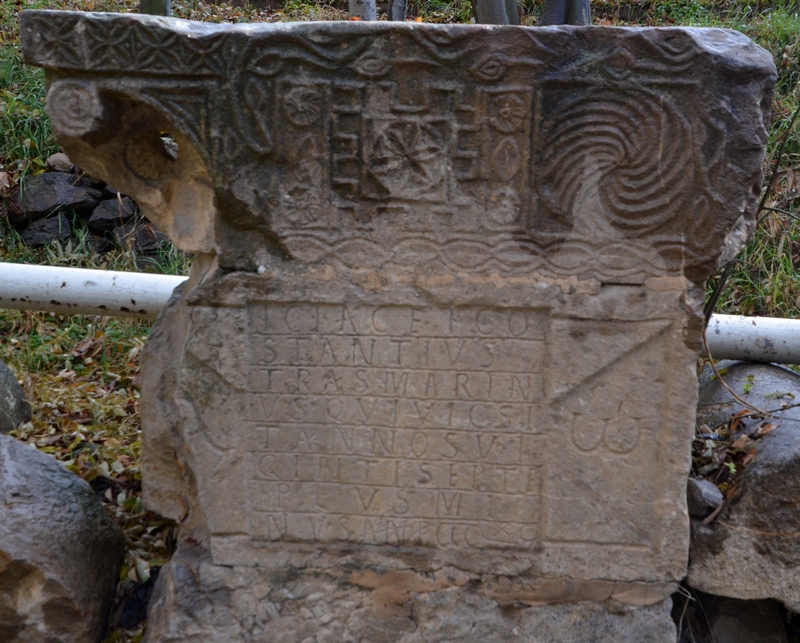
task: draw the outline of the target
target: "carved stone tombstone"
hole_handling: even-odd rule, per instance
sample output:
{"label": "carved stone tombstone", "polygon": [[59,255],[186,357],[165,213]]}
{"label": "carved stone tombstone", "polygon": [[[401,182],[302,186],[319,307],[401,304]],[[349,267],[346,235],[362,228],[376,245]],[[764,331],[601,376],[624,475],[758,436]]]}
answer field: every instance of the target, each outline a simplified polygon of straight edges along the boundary
{"label": "carved stone tombstone", "polygon": [[674,641],[668,597],[686,571],[689,530],[684,497],[696,397],[695,361],[700,345],[702,284],[721,259],[739,248],[752,229],[774,72],[771,56],[734,31],[686,29],[546,28],[361,23],[211,25],[140,16],[26,11],[21,18],[25,59],[48,70],[48,110],[62,146],[80,166],[136,197],[146,215],[182,248],[196,253],[191,281],[153,328],[143,372],[144,479],[148,506],[181,522],[181,547],[160,580],[150,615],[150,641]]}

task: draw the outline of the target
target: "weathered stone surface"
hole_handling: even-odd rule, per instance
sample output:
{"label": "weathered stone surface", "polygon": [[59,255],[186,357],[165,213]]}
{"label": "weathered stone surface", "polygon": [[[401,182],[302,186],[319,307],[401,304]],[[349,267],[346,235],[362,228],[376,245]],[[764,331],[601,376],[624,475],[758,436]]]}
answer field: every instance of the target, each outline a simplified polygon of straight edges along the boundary
{"label": "weathered stone surface", "polygon": [[92,643],[100,641],[104,632],[124,546],[123,536],[88,485],[52,458],[8,436],[0,435],[0,639],[5,643]]}
{"label": "weathered stone surface", "polygon": [[689,514],[692,517],[703,519],[719,506],[723,501],[724,497],[720,490],[712,483],[706,480],[690,478],[687,484],[687,502]]}
{"label": "weathered stone surface", "polygon": [[[800,515],[796,508],[800,498],[800,407],[795,406],[800,398],[800,375],[786,368],[763,364],[734,363],[728,366],[724,378],[726,383],[747,402],[774,415],[767,421],[777,427],[759,439],[757,455],[747,469],[737,494],[721,512],[716,520],[707,527],[693,521],[689,585],[710,593],[741,599],[776,598],[796,613],[800,611]],[[708,379],[701,388],[698,421],[712,428],[744,409],[716,379]],[[762,418],[744,418],[742,429],[743,434],[753,432]]]}
{"label": "weathered stone surface", "polygon": [[28,246],[35,247],[46,245],[54,241],[59,240],[59,241],[68,239],[72,233],[72,227],[69,219],[67,215],[62,212],[57,215],[35,221],[30,224],[20,233],[20,237]]}
{"label": "weathered stone surface", "polygon": [[19,207],[22,213],[20,217],[12,218],[11,222],[16,225],[22,225],[40,219],[60,210],[73,210],[77,211],[90,210],[98,204],[101,198],[101,192],[91,186],[87,180],[74,175],[61,172],[49,172],[26,179],[20,192]]}
{"label": "weathered stone surface", "polygon": [[[293,643],[297,641],[368,641],[372,643],[444,642],[485,643],[676,643],[676,627],[670,616],[671,598],[639,609],[613,600],[565,605],[527,605],[498,601],[483,590],[481,584],[468,583],[460,569],[442,569],[422,575],[409,570],[390,570],[353,567],[333,569],[266,569],[249,566],[219,567],[210,561],[204,549],[183,545],[162,572],[162,580],[152,598],[147,636],[154,641],[203,641],[207,643],[227,643],[231,641],[268,641],[272,643]],[[311,614],[326,614],[324,619],[311,618]]]}
{"label": "weathered stone surface", "polygon": [[0,361],[0,434],[14,430],[21,424],[27,422],[31,419],[31,410],[30,403],[26,400],[24,392],[13,372],[4,362]]}
{"label": "weathered stone surface", "polygon": [[115,228],[120,227],[131,219],[134,215],[136,211],[136,204],[128,197],[123,197],[119,199],[108,199],[101,202],[92,212],[87,221],[87,225],[89,229],[95,232],[102,232],[111,231]]}
{"label": "weathered stone surface", "polygon": [[[575,624],[557,640],[588,640],[580,621],[596,606],[536,607],[570,601],[604,605],[614,640],[648,640],[632,623],[667,598],[685,574],[688,544],[685,485],[693,427],[703,279],[744,241],[753,224],[774,67],[770,56],[739,34],[726,31],[337,24],[214,26],[143,17],[32,12],[22,16],[23,53],[49,73],[49,111],[61,144],[80,165],[136,199],[147,217],[184,249],[197,253],[189,286],[153,329],[143,367],[144,477],[146,503],[181,522],[182,535],[193,542],[163,575],[150,615],[155,639],[190,640],[252,640],[302,640],[303,632],[330,631],[331,640],[458,640],[470,614],[479,637],[491,639],[494,618],[516,619],[527,636],[549,619]],[[611,618],[615,606],[627,606],[635,616]],[[655,641],[676,635],[656,625]],[[154,56],[168,43],[171,57]]]}

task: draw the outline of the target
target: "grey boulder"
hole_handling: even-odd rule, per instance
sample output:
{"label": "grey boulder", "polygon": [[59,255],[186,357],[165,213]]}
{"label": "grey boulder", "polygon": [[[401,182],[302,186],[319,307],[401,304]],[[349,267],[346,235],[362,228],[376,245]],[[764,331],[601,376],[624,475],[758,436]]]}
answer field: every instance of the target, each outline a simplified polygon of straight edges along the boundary
{"label": "grey boulder", "polygon": [[[728,502],[717,518],[708,525],[693,520],[688,584],[692,587],[709,593],[740,599],[777,599],[793,612],[800,612],[800,514],[800,407],[794,406],[800,399],[800,375],[786,368],[763,364],[735,363],[728,367],[722,378],[743,400],[771,414],[766,420],[756,417],[743,418],[740,433],[751,435],[762,421],[771,424],[771,431],[759,439],[756,457],[746,470],[737,492]],[[706,377],[700,388],[698,421],[712,429],[743,408],[717,380]]]}
{"label": "grey boulder", "polygon": [[0,642],[10,643],[96,643],[102,639],[123,553],[124,537],[88,484],[70,472],[54,459],[8,436],[0,435]]}

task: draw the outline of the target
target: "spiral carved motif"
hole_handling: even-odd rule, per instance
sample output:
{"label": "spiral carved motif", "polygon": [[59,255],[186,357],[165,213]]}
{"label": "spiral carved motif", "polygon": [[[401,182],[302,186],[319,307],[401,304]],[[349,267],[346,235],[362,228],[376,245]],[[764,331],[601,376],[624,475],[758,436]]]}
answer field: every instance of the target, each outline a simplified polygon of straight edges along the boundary
{"label": "spiral carved motif", "polygon": [[551,215],[571,229],[580,211],[589,203],[595,217],[602,217],[619,236],[638,238],[656,231],[690,204],[693,189],[695,169],[693,162],[690,125],[674,106],[657,94],[644,91],[597,90],[573,98],[557,106],[557,113],[545,119],[550,125],[543,135],[543,151],[539,181],[541,202]]}
{"label": "spiral carved motif", "polygon": [[102,118],[102,103],[97,90],[93,85],[67,82],[58,82],[51,87],[47,96],[48,107],[47,112],[57,133],[75,137],[79,137],[91,131],[97,127]]}

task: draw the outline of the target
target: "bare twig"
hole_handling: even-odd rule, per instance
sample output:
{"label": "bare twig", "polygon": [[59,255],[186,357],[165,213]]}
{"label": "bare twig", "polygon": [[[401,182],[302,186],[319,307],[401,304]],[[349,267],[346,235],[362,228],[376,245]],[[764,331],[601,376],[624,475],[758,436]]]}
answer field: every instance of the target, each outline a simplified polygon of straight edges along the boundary
{"label": "bare twig", "polygon": [[[767,183],[756,211],[756,220],[760,220],[759,214],[765,209],[767,199],[772,191],[772,185],[779,172],[780,163],[785,151],[786,146],[789,136],[800,113],[800,104],[793,112],[786,129],[781,136],[779,145],[770,177]],[[707,327],[709,322],[727,281],[732,273],[736,264],[736,259],[727,264],[714,287],[712,293],[704,307],[704,327]]]}
{"label": "bare twig", "polygon": [[702,337],[709,363],[715,375],[722,385],[734,399],[745,407],[748,408],[762,416],[777,419],[771,412],[763,410],[746,401],[742,398],[725,382],[715,364],[709,346],[705,330],[704,329]]}
{"label": "bare twig", "polygon": [[714,287],[711,295],[704,307],[704,332],[707,327],[728,279],[732,273],[739,260],[737,258],[730,261],[725,267]]}
{"label": "bare twig", "polygon": [[792,218],[796,220],[800,220],[800,215],[796,214],[780,208],[768,206],[764,206],[762,210],[775,212],[783,214]]}
{"label": "bare twig", "polygon": [[793,532],[780,532],[766,531],[745,527],[730,524],[719,520],[718,523],[728,528],[738,531],[746,532],[763,536],[783,537],[790,538],[788,537],[795,538],[800,537],[800,532],[797,531]]}
{"label": "bare twig", "polygon": [[[695,599],[687,589],[681,585],[678,588],[678,592],[684,599],[684,603],[678,625],[678,635],[680,636],[683,631],[683,625],[690,601],[694,601]],[[687,627],[687,631],[693,643],[696,643],[696,641],[690,625]]]}
{"label": "bare twig", "polygon": [[726,500],[723,500],[717,507],[714,511],[701,521],[701,525],[707,525],[714,521],[714,520],[721,512],[726,505]]}

